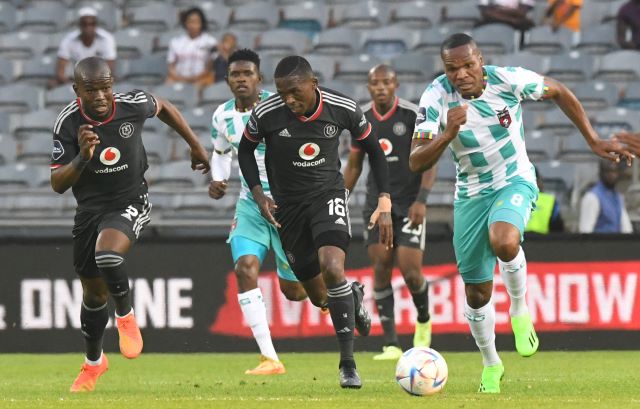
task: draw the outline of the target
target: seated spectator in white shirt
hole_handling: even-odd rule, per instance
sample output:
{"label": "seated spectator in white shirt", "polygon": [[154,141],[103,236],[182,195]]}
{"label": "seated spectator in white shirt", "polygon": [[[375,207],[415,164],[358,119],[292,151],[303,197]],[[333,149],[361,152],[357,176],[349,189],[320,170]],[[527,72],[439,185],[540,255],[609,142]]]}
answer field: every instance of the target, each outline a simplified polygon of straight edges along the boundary
{"label": "seated spectator in white shirt", "polygon": [[90,7],[83,7],[78,12],[78,24],[79,28],[67,34],[60,43],[56,68],[56,78],[50,83],[50,87],[66,83],[71,81],[72,67],[79,61],[86,58],[95,56],[106,60],[112,71],[114,73],[116,56],[116,46],[114,38],[111,33],[97,26],[97,14],[96,10]]}
{"label": "seated spectator in white shirt", "polygon": [[186,83],[191,83],[201,88],[213,83],[213,62],[212,57],[217,47],[217,40],[207,33],[207,21],[201,8],[193,7],[181,13],[181,23],[186,32],[170,41],[167,60],[168,64],[168,72],[167,83],[181,82]]}
{"label": "seated spectator in white shirt", "polygon": [[616,191],[616,185],[620,178],[621,170],[622,165],[605,159],[600,161],[600,180],[583,196],[580,207],[579,232],[584,233],[632,233],[633,229],[630,220],[622,194]]}

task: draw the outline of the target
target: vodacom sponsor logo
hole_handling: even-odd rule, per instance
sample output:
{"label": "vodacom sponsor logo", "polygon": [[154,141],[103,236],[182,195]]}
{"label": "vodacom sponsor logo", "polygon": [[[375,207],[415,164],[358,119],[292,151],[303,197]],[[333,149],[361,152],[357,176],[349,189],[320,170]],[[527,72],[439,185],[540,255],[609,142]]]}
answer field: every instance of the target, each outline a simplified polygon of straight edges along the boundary
{"label": "vodacom sponsor logo", "polygon": [[101,152],[100,157],[100,161],[105,165],[110,166],[115,164],[119,161],[121,157],[121,153],[117,148],[113,147],[108,147]]}
{"label": "vodacom sponsor logo", "polygon": [[299,155],[302,159],[307,160],[311,160],[315,158],[320,152],[320,149],[318,145],[314,143],[306,143],[301,146],[299,150]]}
{"label": "vodacom sponsor logo", "polygon": [[393,148],[391,141],[385,138],[381,138],[379,141],[379,143],[382,149],[386,156],[387,156],[392,152]]}

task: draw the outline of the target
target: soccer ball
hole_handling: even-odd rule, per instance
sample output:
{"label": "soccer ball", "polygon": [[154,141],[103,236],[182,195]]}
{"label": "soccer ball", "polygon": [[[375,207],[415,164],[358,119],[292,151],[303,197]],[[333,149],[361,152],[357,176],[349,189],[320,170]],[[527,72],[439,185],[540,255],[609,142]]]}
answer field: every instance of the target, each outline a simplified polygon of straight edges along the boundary
{"label": "soccer ball", "polygon": [[441,391],[445,385],[448,377],[448,368],[445,360],[438,352],[433,349],[426,347],[415,347],[403,353],[396,366],[396,381],[408,394],[419,396],[432,395]]}

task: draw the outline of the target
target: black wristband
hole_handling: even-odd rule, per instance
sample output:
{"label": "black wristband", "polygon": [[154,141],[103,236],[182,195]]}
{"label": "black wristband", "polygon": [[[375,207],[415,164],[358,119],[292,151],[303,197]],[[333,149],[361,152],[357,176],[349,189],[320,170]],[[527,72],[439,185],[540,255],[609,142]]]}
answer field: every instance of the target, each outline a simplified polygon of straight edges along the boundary
{"label": "black wristband", "polygon": [[77,155],[72,161],[72,163],[74,166],[74,168],[80,172],[82,172],[89,162],[91,160],[83,160],[81,156]]}
{"label": "black wristband", "polygon": [[427,199],[430,192],[430,190],[426,188],[423,188],[421,187],[418,193],[415,201],[417,202],[424,203],[426,206],[427,202]]}

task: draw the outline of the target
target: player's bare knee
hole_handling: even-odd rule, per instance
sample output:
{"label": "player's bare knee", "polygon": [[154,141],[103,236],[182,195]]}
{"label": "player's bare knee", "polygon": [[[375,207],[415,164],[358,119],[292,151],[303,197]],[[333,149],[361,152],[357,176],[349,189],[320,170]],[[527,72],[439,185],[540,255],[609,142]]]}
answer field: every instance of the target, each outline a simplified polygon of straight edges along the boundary
{"label": "player's bare knee", "polygon": [[257,283],[258,274],[259,270],[259,263],[256,257],[245,257],[243,256],[238,259],[236,263],[235,273],[239,283]]}
{"label": "player's bare knee", "polygon": [[95,308],[103,305],[107,303],[109,295],[107,290],[104,291],[88,292],[83,293],[83,302],[87,307],[91,308]]}
{"label": "player's bare knee", "polygon": [[492,246],[495,253],[497,257],[504,261],[509,261],[514,259],[517,255],[519,251],[520,245],[519,240],[499,239],[492,242]]}
{"label": "player's bare knee", "polygon": [[330,258],[322,263],[321,268],[322,274],[324,279],[327,284],[338,284],[344,280],[344,267],[342,261],[337,259]]}
{"label": "player's bare knee", "polygon": [[404,280],[407,286],[412,293],[419,292],[422,288],[424,282],[424,278],[418,269],[405,275]]}

